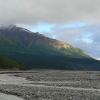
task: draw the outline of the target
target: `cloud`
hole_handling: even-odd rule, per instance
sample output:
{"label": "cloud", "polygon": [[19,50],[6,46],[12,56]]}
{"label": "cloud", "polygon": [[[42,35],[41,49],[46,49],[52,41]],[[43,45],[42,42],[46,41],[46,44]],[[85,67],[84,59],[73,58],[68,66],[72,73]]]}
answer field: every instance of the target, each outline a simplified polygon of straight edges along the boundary
{"label": "cloud", "polygon": [[[26,27],[29,26],[34,26],[34,28],[37,28],[41,30],[38,25],[42,24],[40,23],[44,24],[44,28],[49,30],[48,32],[44,30],[42,33],[49,36],[50,37],[56,38],[60,40],[62,40],[71,44],[82,49],[87,53],[92,56],[96,58],[100,58],[100,29],[100,0],[0,0],[0,25],[15,24],[19,25],[20,26],[22,25]],[[89,24],[85,24],[81,25],[79,23],[78,26],[75,24],[74,26],[73,23],[78,23],[76,22],[80,22],[87,23]],[[65,25],[69,23],[72,23],[71,25]],[[40,26],[43,28],[43,25]],[[46,26],[48,23],[48,27]]]}
{"label": "cloud", "polygon": [[34,24],[42,22],[47,23],[54,23],[61,24],[69,22],[83,21],[87,22],[91,21],[100,23],[100,19],[99,21],[100,15],[100,8],[99,3],[100,5],[100,0],[0,0],[0,24],[14,24],[18,23],[27,24]]}
{"label": "cloud", "polygon": [[66,27],[58,26],[58,25],[53,27],[51,30],[53,31],[48,34],[46,33],[42,33],[49,36],[50,37],[56,36],[54,37],[60,40],[62,40],[76,47],[78,47],[82,49],[84,51],[91,56],[95,58],[100,58],[100,24],[96,24],[92,23],[91,24],[87,24],[83,26],[79,27],[80,26],[76,27],[72,25],[72,27]]}

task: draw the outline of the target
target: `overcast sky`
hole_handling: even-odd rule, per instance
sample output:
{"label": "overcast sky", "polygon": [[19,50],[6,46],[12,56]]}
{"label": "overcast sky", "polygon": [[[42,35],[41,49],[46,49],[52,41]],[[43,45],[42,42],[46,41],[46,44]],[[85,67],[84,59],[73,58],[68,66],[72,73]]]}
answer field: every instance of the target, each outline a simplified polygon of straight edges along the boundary
{"label": "overcast sky", "polygon": [[0,25],[4,25],[15,24],[26,28],[32,31],[36,31],[46,35],[47,36],[61,40],[80,48],[86,52],[86,53],[95,58],[99,59],[100,57],[100,13],[100,0],[0,0]]}

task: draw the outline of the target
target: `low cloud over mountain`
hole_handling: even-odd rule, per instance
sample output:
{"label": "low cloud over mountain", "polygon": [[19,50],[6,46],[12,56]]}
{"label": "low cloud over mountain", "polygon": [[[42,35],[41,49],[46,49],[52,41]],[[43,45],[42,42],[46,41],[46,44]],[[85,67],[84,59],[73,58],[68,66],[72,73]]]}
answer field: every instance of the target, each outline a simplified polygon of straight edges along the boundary
{"label": "low cloud over mountain", "polygon": [[[99,3],[100,5],[100,0],[69,0],[46,0],[0,0],[0,25],[17,24],[18,24],[21,26],[26,25],[27,30],[29,26],[32,26],[33,28],[37,26],[37,27],[42,23],[41,28],[42,26],[43,32],[40,32],[48,36],[56,38],[67,42],[82,49],[87,53],[95,58],[100,58],[100,53],[99,55],[100,47],[100,41],[99,37],[100,37],[99,33],[100,25],[100,8]],[[43,27],[44,24],[51,25],[55,25],[52,27],[50,27],[49,32],[47,32],[47,27]],[[74,24],[77,26],[71,27],[64,27],[69,24],[69,23]],[[75,23],[80,22],[80,24],[84,23],[84,25],[80,27],[75,24]]]}

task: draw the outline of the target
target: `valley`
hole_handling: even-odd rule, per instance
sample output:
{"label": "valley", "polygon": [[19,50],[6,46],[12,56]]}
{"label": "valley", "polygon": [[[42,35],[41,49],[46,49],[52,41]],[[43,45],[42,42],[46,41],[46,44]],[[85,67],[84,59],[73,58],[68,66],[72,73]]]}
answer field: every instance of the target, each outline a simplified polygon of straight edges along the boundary
{"label": "valley", "polygon": [[100,15],[100,0],[0,0],[0,100],[100,100]]}

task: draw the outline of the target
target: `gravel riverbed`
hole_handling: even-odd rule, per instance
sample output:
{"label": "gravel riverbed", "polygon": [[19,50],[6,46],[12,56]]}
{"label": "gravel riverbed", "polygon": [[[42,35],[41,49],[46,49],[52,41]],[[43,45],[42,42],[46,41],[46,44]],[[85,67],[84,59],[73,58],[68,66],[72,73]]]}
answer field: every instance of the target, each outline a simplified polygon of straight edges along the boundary
{"label": "gravel riverbed", "polygon": [[[36,70],[32,71],[14,71],[12,72],[8,71],[4,71],[0,72],[0,76],[5,75],[10,76],[12,80],[8,79],[7,81],[1,78],[0,79],[1,83],[0,84],[0,91],[1,93],[12,94],[22,98],[25,100],[100,100],[100,72],[93,71],[87,72],[89,71],[69,71],[57,70],[59,71],[53,70]],[[12,81],[14,77],[17,81],[13,80],[16,82],[11,83],[8,81]],[[21,81],[21,77],[22,79],[24,81]],[[25,81],[26,80],[28,81]]]}

